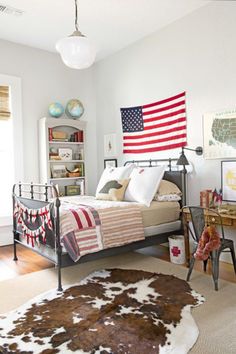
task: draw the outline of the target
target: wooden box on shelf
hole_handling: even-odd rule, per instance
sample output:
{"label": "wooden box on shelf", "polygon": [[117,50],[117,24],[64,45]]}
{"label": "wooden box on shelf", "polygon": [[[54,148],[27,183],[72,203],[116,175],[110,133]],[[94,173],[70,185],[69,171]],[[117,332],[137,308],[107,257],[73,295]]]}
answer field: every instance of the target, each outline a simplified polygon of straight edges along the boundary
{"label": "wooden box on shelf", "polygon": [[80,186],[76,185],[67,185],[69,186],[65,186],[65,195],[68,196],[79,195],[80,193]]}

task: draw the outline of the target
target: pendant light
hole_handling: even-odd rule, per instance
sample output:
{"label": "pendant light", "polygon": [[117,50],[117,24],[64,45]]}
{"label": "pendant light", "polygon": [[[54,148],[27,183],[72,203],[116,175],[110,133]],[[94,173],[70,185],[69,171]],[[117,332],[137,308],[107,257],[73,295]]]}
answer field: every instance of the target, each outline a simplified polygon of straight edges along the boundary
{"label": "pendant light", "polygon": [[92,46],[87,37],[86,37],[79,31],[78,26],[77,16],[78,10],[77,0],[75,0],[75,31],[68,37],[63,38],[59,40],[56,44],[56,50],[60,53],[62,60],[64,64],[71,68],[78,69],[83,69],[87,68],[92,65],[95,59],[96,54],[95,50]]}

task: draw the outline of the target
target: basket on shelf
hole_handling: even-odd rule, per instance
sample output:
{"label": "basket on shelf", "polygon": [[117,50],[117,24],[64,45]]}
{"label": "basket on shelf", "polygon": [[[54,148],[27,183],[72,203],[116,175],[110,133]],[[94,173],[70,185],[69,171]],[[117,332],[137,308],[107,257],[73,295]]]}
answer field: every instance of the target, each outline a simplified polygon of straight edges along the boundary
{"label": "basket on shelf", "polygon": [[68,177],[80,177],[80,173],[78,172],[67,172],[66,175]]}

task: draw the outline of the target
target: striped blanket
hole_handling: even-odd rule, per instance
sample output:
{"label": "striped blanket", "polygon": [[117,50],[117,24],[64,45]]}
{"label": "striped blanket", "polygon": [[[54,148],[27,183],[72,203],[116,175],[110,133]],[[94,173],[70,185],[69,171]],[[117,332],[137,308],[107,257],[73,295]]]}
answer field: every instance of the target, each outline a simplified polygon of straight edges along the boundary
{"label": "striped blanket", "polygon": [[[141,213],[140,208],[132,203],[121,203],[117,206],[112,202],[96,203],[96,199],[83,200],[82,196],[75,199],[62,200],[62,204],[60,218],[60,222],[61,240],[70,257],[76,262],[82,256],[86,254],[96,252],[107,248],[116,247],[144,239],[144,233]],[[92,205],[95,201],[95,207]]]}

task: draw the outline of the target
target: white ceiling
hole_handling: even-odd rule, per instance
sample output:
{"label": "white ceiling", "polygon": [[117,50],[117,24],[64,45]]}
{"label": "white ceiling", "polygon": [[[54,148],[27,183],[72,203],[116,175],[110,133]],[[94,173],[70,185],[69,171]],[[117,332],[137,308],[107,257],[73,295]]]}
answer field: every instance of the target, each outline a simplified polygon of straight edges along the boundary
{"label": "white ceiling", "polygon": [[[103,58],[117,51],[175,21],[202,6],[204,6],[211,1],[201,0],[78,0],[78,18],[79,28],[87,37],[93,41],[97,49],[97,59]],[[50,51],[55,52],[55,44],[57,40],[71,34],[74,30],[74,0],[0,0],[0,5],[8,5],[23,10],[24,14],[20,17],[0,13],[0,38],[38,48]]]}

